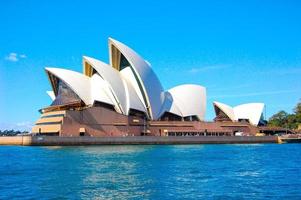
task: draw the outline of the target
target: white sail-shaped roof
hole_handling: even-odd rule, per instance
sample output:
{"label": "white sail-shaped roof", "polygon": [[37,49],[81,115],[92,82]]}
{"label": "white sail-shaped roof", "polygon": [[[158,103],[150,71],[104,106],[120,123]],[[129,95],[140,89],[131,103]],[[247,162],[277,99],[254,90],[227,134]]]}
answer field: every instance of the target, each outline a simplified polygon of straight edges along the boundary
{"label": "white sail-shaped roof", "polygon": [[213,104],[215,108],[215,109],[219,109],[223,112],[228,116],[230,120],[235,121],[236,119],[233,108],[230,106],[223,103],[218,102],[214,101]]}
{"label": "white sail-shaped roof", "polygon": [[110,89],[111,93],[112,94],[114,99],[111,100],[115,103],[114,104],[117,111],[118,109],[120,113],[126,114],[127,104],[126,100],[127,102],[125,91],[125,87],[120,75],[118,71],[107,64],[96,59],[85,56],[83,58],[85,62],[89,63],[108,84],[107,84]]}
{"label": "white sail-shaped roof", "polygon": [[176,104],[170,92],[168,91],[166,91],[165,93],[164,91],[165,99],[161,109],[160,116],[164,115],[165,112],[168,112],[181,117],[184,117],[181,111]]}
{"label": "white sail-shaped roof", "polygon": [[135,74],[134,76],[132,69],[131,71],[130,67],[126,67],[120,71],[120,73],[123,78],[124,79],[131,85],[138,97],[142,103],[144,108],[144,110],[146,110],[146,106],[144,102],[143,95],[135,78]]}
{"label": "white sail-shaped roof", "polygon": [[262,113],[263,113],[264,105],[263,103],[247,103],[249,104],[244,104],[237,106],[233,108],[235,114],[236,120],[243,119],[248,119],[250,123],[257,126],[259,123]]}
{"label": "white sail-shaped roof", "polygon": [[[114,66],[113,60],[117,60],[114,56],[120,56],[120,54],[116,54],[116,55],[112,53],[112,49],[115,48],[125,57],[130,64],[131,69],[133,72],[136,80],[131,80],[137,82],[139,86],[139,91],[136,91],[137,95],[140,91],[143,95],[143,102],[146,106],[148,114],[151,119],[155,119],[159,118],[160,111],[164,100],[163,89],[161,84],[159,80],[147,62],[139,55],[133,50],[124,44],[116,40],[109,38],[110,58],[110,62],[113,67],[119,70],[118,66]],[[132,83],[133,86],[137,83]]]}
{"label": "white sail-shaped roof", "polygon": [[[93,104],[93,99],[91,98],[90,83],[90,78],[80,73],[74,71],[58,68],[47,68],[49,67],[45,68],[45,69],[48,74],[56,77],[65,82],[83,101],[86,105],[90,105]],[[53,91],[56,91],[56,86],[54,86],[51,80]]]}
{"label": "white sail-shaped roof", "polygon": [[114,106],[116,112],[129,116],[130,109],[143,112],[147,115],[149,119],[157,120],[166,112],[182,117],[195,116],[200,120],[204,120],[206,107],[206,88],[196,85],[181,85],[173,88],[168,91],[164,92],[159,80],[147,61],[146,61],[133,50],[122,43],[113,39],[109,38],[110,58],[110,65],[93,58],[85,56],[83,58],[83,74],[68,70],[56,68],[45,68],[48,74],[53,88],[53,93],[57,96],[57,79],[60,79],[70,87],[86,105],[93,105],[95,101],[106,103]]}
{"label": "white sail-shaped roof", "polygon": [[[85,56],[83,58],[84,64],[84,68],[86,63],[90,64],[96,71],[103,81],[102,86],[106,85],[104,90],[109,98],[111,99],[111,103],[117,108],[121,106],[122,109],[119,109],[120,113],[128,115],[130,109],[134,109],[142,112],[146,112],[146,109],[137,95],[134,88],[128,80],[127,75],[125,78],[125,74],[120,72],[113,68],[107,64],[100,61],[96,59]],[[98,94],[100,98],[103,95]],[[92,75],[92,79],[93,78],[96,74]],[[99,86],[94,88],[100,88],[100,84]],[[97,92],[97,89],[92,90]]]}
{"label": "white sail-shaped roof", "polygon": [[129,81],[126,80],[128,79],[123,79],[124,83],[125,87],[126,85],[126,89],[127,105],[127,113],[126,113],[128,116],[130,109],[132,109],[137,110],[145,113],[146,114],[147,112],[145,107],[136,93],[135,89],[134,88]]}
{"label": "white sail-shaped roof", "polygon": [[233,121],[237,121],[245,119],[249,120],[249,122],[253,125],[257,126],[259,123],[263,112],[264,106],[264,104],[262,103],[249,103],[240,105],[233,107],[230,106],[219,102],[213,102],[215,109],[217,108],[221,110],[223,112]]}
{"label": "white sail-shaped roof", "polygon": [[91,93],[93,101],[97,101],[109,104],[115,106],[114,99],[113,95],[111,94],[110,89],[106,81],[101,78],[98,74],[94,74],[91,78]]}
{"label": "white sail-shaped roof", "polygon": [[172,110],[169,112],[181,113],[183,117],[192,116],[197,116],[199,120],[205,120],[206,104],[206,88],[203,87],[198,85],[188,84],[183,85],[177,86],[167,91],[171,94],[174,106],[171,106]]}

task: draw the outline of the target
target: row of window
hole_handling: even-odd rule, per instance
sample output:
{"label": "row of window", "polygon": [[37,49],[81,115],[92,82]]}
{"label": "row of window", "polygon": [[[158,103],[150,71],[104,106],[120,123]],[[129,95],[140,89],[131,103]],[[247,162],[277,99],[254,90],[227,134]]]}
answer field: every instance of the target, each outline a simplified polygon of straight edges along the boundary
{"label": "row of window", "polygon": [[206,133],[202,132],[168,132],[168,136],[228,136],[226,135],[230,136],[231,134],[232,133],[222,132],[210,132]]}
{"label": "row of window", "polygon": [[43,116],[40,118],[46,118],[59,117],[63,117],[66,115],[62,114],[55,114],[51,115]]}
{"label": "row of window", "polygon": [[46,122],[36,123],[36,125],[50,125],[57,124],[61,124],[61,121],[57,122]]}

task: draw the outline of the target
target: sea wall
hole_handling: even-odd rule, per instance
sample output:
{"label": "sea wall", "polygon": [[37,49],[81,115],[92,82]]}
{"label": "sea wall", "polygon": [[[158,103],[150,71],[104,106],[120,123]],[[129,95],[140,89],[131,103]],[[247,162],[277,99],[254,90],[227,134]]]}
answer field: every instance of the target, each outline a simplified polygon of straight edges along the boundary
{"label": "sea wall", "polygon": [[0,145],[31,145],[32,143],[32,137],[30,136],[0,136]]}
{"label": "sea wall", "polygon": [[278,143],[278,136],[264,136],[260,137],[252,136],[171,136],[167,137],[147,136],[139,136],[117,137],[71,137],[49,136],[16,136],[14,137],[0,137],[0,145],[22,145],[45,146],[60,146],[83,145],[117,145],[140,144],[241,144],[264,143]]}

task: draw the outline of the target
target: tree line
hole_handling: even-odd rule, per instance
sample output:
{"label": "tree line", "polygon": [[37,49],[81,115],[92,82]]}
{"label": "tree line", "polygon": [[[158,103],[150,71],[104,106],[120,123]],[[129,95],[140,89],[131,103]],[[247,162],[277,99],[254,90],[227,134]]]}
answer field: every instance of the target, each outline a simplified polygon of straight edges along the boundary
{"label": "tree line", "polygon": [[11,129],[13,130],[5,130],[1,131],[0,129],[0,136],[15,136],[21,134],[28,134],[28,131],[23,131],[15,130]]}
{"label": "tree line", "polygon": [[297,129],[300,124],[301,126],[301,101],[300,103],[299,101],[293,110],[293,113],[290,114],[282,110],[270,117],[268,121],[268,126],[273,127],[280,127],[292,129]]}

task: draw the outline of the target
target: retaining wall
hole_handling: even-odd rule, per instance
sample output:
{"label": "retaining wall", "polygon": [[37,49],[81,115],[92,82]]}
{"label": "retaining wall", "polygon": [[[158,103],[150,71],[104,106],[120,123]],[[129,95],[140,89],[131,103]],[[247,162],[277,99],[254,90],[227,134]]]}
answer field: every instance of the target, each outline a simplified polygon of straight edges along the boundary
{"label": "retaining wall", "polygon": [[252,136],[171,136],[167,137],[149,136],[139,136],[117,137],[71,137],[49,136],[16,136],[14,137],[0,137],[0,145],[26,145],[49,146],[59,146],[82,145],[117,145],[140,144],[240,144],[263,143],[278,143],[278,136],[264,136],[260,137]]}

